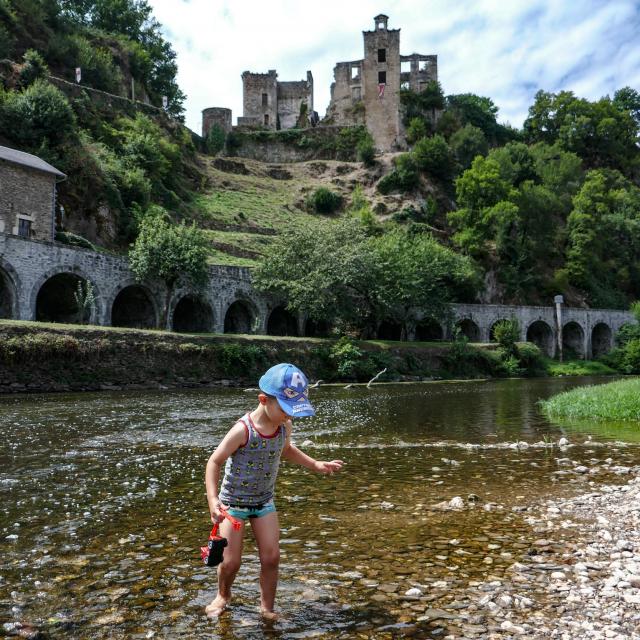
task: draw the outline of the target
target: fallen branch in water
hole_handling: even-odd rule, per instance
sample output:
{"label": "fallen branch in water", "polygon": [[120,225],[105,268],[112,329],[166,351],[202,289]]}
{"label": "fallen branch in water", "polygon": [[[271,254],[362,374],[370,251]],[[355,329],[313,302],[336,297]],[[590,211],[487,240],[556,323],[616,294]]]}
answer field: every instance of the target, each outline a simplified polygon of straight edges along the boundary
{"label": "fallen branch in water", "polygon": [[367,388],[369,388],[372,383],[376,380],[383,374],[387,371],[387,368],[386,367],[382,370],[371,379],[367,384]]}

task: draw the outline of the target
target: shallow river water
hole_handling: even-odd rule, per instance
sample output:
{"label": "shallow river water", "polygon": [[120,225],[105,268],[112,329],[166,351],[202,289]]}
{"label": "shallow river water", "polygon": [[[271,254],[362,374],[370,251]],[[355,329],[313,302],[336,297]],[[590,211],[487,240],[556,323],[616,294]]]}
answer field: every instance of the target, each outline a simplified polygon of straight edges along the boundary
{"label": "shallow river water", "polygon": [[[255,392],[236,390],[180,391],[23,396],[0,399],[0,624],[5,633],[33,628],[48,638],[297,638],[442,637],[483,582],[502,579],[512,564],[525,558],[536,536],[523,516],[524,506],[549,496],[571,495],[588,490],[588,482],[622,482],[603,473],[590,478],[558,471],[556,442],[563,436],[575,444],[570,457],[593,467],[606,457],[626,466],[640,463],[640,447],[615,443],[609,432],[591,424],[578,431],[546,421],[537,405],[538,400],[581,383],[605,381],[569,378],[357,387],[321,387],[312,391],[317,417],[295,422],[295,442],[315,458],[345,460],[344,472],[327,478],[284,463],[279,474],[276,498],[281,524],[281,576],[277,604],[283,618],[272,627],[264,627],[258,618],[258,561],[251,533],[246,536],[243,567],[237,579],[232,608],[215,623],[204,617],[203,608],[215,594],[215,571],[201,565],[198,549],[210,530],[203,481],[205,461],[226,430],[255,403]],[[460,495],[464,508],[446,511],[433,506]],[[410,588],[419,589],[422,597],[405,596]]]}

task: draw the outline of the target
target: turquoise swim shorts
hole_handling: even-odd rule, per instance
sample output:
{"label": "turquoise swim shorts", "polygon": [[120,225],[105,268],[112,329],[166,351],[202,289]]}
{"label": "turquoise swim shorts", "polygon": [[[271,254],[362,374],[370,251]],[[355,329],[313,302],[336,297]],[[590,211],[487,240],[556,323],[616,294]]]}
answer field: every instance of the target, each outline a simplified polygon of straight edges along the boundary
{"label": "turquoise swim shorts", "polygon": [[227,511],[229,515],[241,520],[246,520],[250,518],[259,518],[276,511],[275,505],[273,499],[264,504],[254,507],[245,507],[243,506],[230,504]]}

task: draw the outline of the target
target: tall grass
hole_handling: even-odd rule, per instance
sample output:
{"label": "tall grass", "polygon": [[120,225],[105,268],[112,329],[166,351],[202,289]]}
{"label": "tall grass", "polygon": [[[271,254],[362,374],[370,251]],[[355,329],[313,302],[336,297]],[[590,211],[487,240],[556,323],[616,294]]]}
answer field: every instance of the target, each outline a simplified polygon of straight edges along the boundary
{"label": "tall grass", "polygon": [[580,387],[557,395],[546,401],[542,401],[541,405],[546,414],[551,417],[586,418],[601,420],[640,421],[640,378],[635,378],[616,381],[601,385]]}

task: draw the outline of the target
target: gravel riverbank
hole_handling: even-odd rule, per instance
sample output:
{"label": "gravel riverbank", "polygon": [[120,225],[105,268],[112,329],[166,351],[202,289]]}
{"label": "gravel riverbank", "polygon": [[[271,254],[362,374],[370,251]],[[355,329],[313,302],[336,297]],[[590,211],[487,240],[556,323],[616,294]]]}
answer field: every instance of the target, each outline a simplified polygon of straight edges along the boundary
{"label": "gravel riverbank", "polygon": [[566,457],[558,457],[557,462],[561,472],[589,475],[612,474],[626,482],[622,484],[590,484],[591,491],[574,497],[542,501],[534,507],[526,508],[525,518],[540,537],[535,540],[525,560],[515,563],[511,568],[512,578],[507,581],[494,581],[477,585],[478,599],[469,605],[457,631],[452,625],[444,636],[449,640],[464,638],[510,638],[607,639],[619,640],[640,638],[640,466],[628,467],[617,465],[610,459],[590,467]]}

